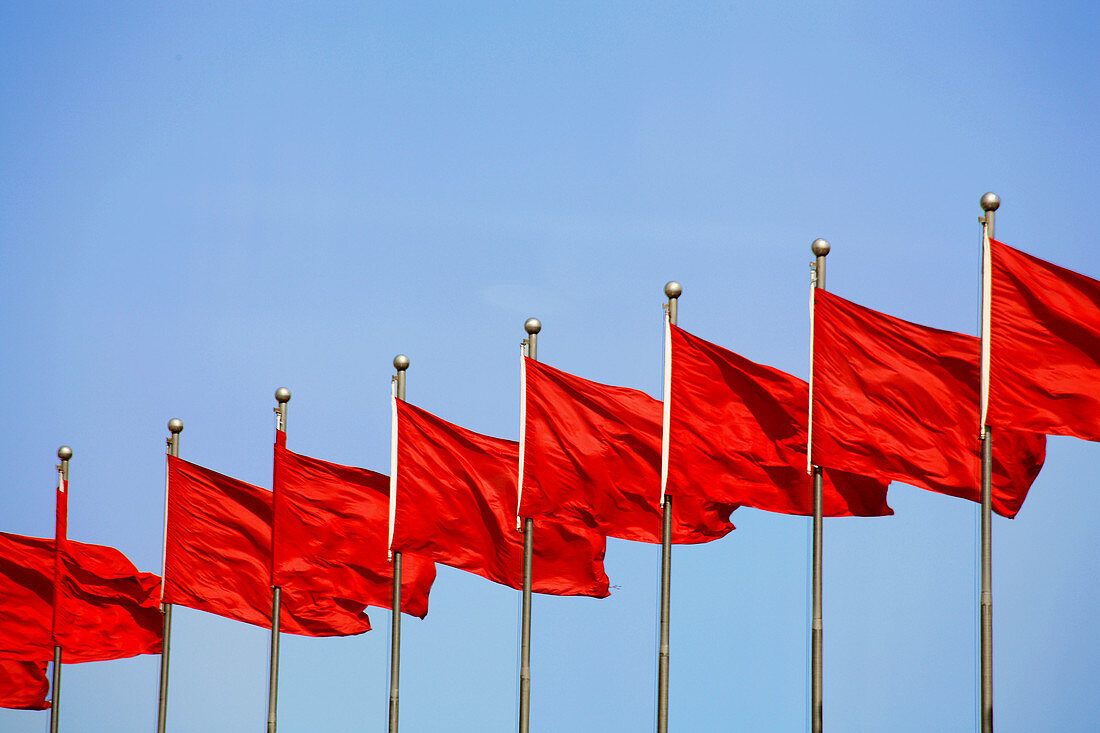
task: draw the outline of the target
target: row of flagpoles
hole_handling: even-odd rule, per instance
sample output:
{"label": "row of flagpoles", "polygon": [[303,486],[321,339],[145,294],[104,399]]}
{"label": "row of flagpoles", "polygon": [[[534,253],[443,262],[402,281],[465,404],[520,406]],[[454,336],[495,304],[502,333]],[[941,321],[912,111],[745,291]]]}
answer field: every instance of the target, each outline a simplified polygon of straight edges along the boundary
{"label": "row of flagpoles", "polygon": [[[167,729],[172,608],[176,603],[271,629],[267,733],[276,732],[280,633],[333,637],[368,631],[367,605],[392,609],[388,730],[398,730],[401,612],[424,618],[437,561],[522,591],[518,730],[527,733],[530,722],[531,593],[606,597],[610,585],[602,566],[606,537],[661,544],[657,711],[657,733],[667,733],[672,544],[712,542],[734,529],[728,518],[738,505],[813,518],[809,729],[822,731],[822,534],[824,517],[890,515],[886,487],[893,480],[981,503],[980,716],[983,733],[993,731],[991,512],[1014,517],[1044,462],[1046,433],[1100,438],[1100,283],[1007,247],[993,238],[997,196],[985,194],[982,202],[982,322],[980,338],[928,328],[867,309],[824,290],[828,242],[814,240],[810,382],[754,362],[682,330],[678,324],[679,283],[666,284],[664,399],[587,380],[538,361],[539,320],[524,323],[520,442],[472,433],[406,401],[407,357],[394,359],[390,476],[322,461],[286,449],[288,390],[278,389],[272,492],[179,459],[181,420],[169,421],[163,574],[141,573],[114,549],[67,540],[68,447],[59,450],[56,533],[53,541],[0,533],[0,706],[51,710],[51,731],[58,731],[61,664],[161,653],[157,730]],[[47,700],[47,662],[53,661],[52,707]]]}

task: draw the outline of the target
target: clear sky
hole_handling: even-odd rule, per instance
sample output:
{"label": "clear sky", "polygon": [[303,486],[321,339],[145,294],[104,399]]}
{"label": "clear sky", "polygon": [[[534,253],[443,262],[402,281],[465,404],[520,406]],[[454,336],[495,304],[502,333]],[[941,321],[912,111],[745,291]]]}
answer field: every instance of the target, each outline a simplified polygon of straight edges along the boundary
{"label": "clear sky", "polygon": [[[70,537],[119,547],[143,570],[161,570],[165,423],[183,419],[181,456],[227,474],[270,487],[274,389],[290,387],[289,448],[316,457],[388,472],[391,359],[409,354],[408,399],[452,422],[499,437],[518,437],[519,345],[527,316],[541,318],[540,359],[581,376],[660,394],[662,285],[681,281],[680,325],[701,337],[806,378],[810,241],[829,238],[828,288],[863,305],[940,328],[976,333],[981,193],[999,193],[998,238],[1051,261],[1100,278],[1089,219],[1100,197],[1099,6],[1094,3],[331,3],[2,3],[0,25],[0,530],[50,536],[57,446],[72,445]],[[973,731],[977,706],[977,505],[895,483],[892,517],[825,522],[824,720],[831,731]],[[739,509],[729,538],[673,552],[671,730],[795,731],[807,727],[809,520]],[[998,731],[1086,731],[1100,718],[1096,469],[1100,445],[1052,438],[1046,466],[1016,520],[994,519],[995,706]],[[647,731],[654,727],[658,548],[610,540],[606,564],[614,592],[607,600],[535,598],[532,731]],[[510,731],[516,721],[519,593],[441,566],[426,620],[404,622],[401,731]],[[174,616],[169,731],[259,731],[265,720],[268,632],[181,607]],[[389,612],[373,611],[374,632],[348,639],[283,638],[280,732],[385,730]],[[158,657],[64,667],[62,730],[121,733],[154,729]],[[0,711],[2,731],[46,731],[48,713]]]}

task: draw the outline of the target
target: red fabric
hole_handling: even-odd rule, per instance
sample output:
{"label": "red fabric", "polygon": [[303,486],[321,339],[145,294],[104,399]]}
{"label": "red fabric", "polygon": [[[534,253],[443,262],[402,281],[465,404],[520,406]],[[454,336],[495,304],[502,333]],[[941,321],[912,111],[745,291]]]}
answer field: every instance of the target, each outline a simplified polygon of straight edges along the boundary
{"label": "red fabric", "polygon": [[[391,610],[393,567],[388,552],[389,477],[364,469],[340,465],[293,453],[277,442],[275,450],[275,486],[276,582],[286,593],[312,590]],[[421,618],[427,615],[429,593],[436,574],[434,562],[409,554],[402,557],[402,611]]]}
{"label": "red fabric", "polygon": [[992,287],[990,338],[991,359],[988,424],[1100,441],[1100,282],[1019,251],[991,239]]}
{"label": "red fabric", "polygon": [[51,703],[45,699],[49,689],[49,681],[46,674],[47,662],[0,660],[0,708],[31,710],[43,710],[51,708]]}
{"label": "red fabric", "polygon": [[[272,493],[169,455],[169,489],[165,562],[164,602],[187,606],[267,628],[271,626],[272,589],[270,585],[272,533]],[[367,617],[361,613],[363,604],[343,604],[325,592],[297,588],[283,591],[280,609],[280,631],[308,636],[334,636],[362,633],[370,628]]]}
{"label": "red fabric", "polygon": [[[671,367],[668,476],[666,491],[674,496],[673,506],[684,497],[701,497],[750,506],[767,511],[797,515],[813,515],[812,478],[807,472],[808,384],[782,371],[755,363],[671,325]],[[894,514],[886,502],[887,487],[884,482],[841,471],[825,470],[823,486],[823,516],[880,516]]]}
{"label": "red fabric", "polygon": [[54,643],[63,648],[63,661],[72,663],[108,660],[161,652],[162,617],[159,608],[159,578],[153,574],[139,572],[122,553],[110,547],[67,541],[61,551],[61,574],[55,623],[54,604],[55,540],[0,533],[0,651],[0,658],[45,661],[52,659]]}
{"label": "red fabric", "polygon": [[0,658],[12,660],[31,660],[45,662],[53,659],[53,640],[52,636],[55,565],[54,540],[45,538],[34,538],[0,532]]}
{"label": "red fabric", "polygon": [[[663,411],[661,402],[638,390],[605,385],[586,380],[524,357],[526,389],[526,423],[524,427],[524,465],[520,512],[523,517],[541,518],[590,528],[602,534],[628,540],[653,543],[662,542],[662,513],[660,505],[660,471]],[[723,537],[735,528],[728,520],[735,505],[714,504],[686,497],[673,503],[672,542],[680,544],[702,543]]]}
{"label": "red fabric", "polygon": [[[70,541],[66,542],[60,554],[64,564],[55,638],[67,662],[122,658],[143,654],[160,654],[164,618],[160,610],[160,577],[154,574],[139,572],[123,554],[114,548]],[[89,648],[94,651],[76,653],[78,648]]]}
{"label": "red fabric", "polygon": [[[813,456],[815,463],[890,479],[953,496],[980,502],[979,379],[979,340],[975,337],[917,325],[857,305],[825,291],[816,290],[815,312]],[[1045,436],[998,428],[993,434],[992,507],[1002,516],[1015,517],[1045,459]]]}
{"label": "red fabric", "polygon": [[56,492],[55,529],[55,538],[63,538],[67,537],[67,520],[68,498],[68,481],[59,476],[58,488]]}
{"label": "red fabric", "polygon": [[[67,544],[68,481],[64,478],[64,474],[59,470],[59,477],[55,500],[55,534],[56,546],[64,550]],[[58,593],[63,581],[64,567],[60,553],[56,553],[54,557],[54,574],[53,578],[54,594]],[[53,609],[53,617],[51,623],[52,628],[57,629],[59,605],[54,604]]]}
{"label": "red fabric", "polygon": [[[517,530],[518,442],[486,436],[458,427],[399,399],[397,406],[398,420],[396,502],[392,550],[417,554],[517,589],[522,588],[523,534]],[[546,521],[534,521],[531,589],[537,593],[607,597],[609,582],[603,568],[605,538],[594,532]]]}

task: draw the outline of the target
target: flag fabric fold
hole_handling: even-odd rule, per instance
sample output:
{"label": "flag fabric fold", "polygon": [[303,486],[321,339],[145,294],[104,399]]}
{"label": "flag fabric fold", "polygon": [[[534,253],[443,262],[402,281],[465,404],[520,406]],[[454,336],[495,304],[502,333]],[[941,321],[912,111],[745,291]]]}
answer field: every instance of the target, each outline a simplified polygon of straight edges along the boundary
{"label": "flag fabric fold", "polygon": [[[275,529],[276,543],[275,580],[284,592],[314,592],[392,610],[393,570],[388,551],[389,477],[366,469],[344,466],[297,454],[285,448],[285,434],[281,433],[275,449]],[[427,615],[429,593],[436,574],[434,563],[412,554],[405,554],[402,563],[402,612],[422,618]]]}
{"label": "flag fabric fold", "polygon": [[[53,645],[62,646],[65,663],[102,661],[160,652],[162,621],[159,605],[159,577],[150,573],[139,572],[123,554],[114,548],[72,541],[64,542],[58,559],[55,540],[0,533],[0,651],[0,659],[44,662],[53,659]],[[54,580],[57,563],[61,568],[56,594]]]}
{"label": "flag fabric fold", "polygon": [[[162,643],[163,619],[160,609],[160,577],[152,573],[139,572],[121,552],[111,547],[74,542],[69,540],[59,554],[63,565],[60,599],[54,636],[57,644],[63,649],[65,662],[94,661],[91,657],[114,659],[146,654],[160,654]],[[78,654],[74,649],[89,648],[96,651]]]}
{"label": "flag fabric fold", "polygon": [[[164,601],[201,610],[266,628],[271,628],[272,584],[272,492],[168,455],[169,483],[165,559]],[[280,631],[307,636],[333,636],[357,634],[370,629],[363,605],[332,597],[327,590],[309,588],[284,590],[280,610]]]}
{"label": "flag fabric fold", "polygon": [[[859,306],[831,293],[816,289],[814,311],[814,418],[812,458],[818,464],[893,480],[953,496],[980,502],[979,375],[980,343],[976,337],[918,325]],[[1016,516],[1045,459],[1045,436],[1013,430],[997,429],[993,441],[992,509],[1006,517]]]}
{"label": "flag fabric fold", "polygon": [[[606,385],[577,377],[524,356],[524,413],[520,515],[586,527],[610,537],[659,544],[662,540],[662,511],[660,505],[660,475],[662,420],[662,403],[639,390]],[[736,506],[686,496],[673,504],[672,542],[679,544],[701,543],[721,538],[734,529],[728,518]]]}
{"label": "flag fabric fold", "polygon": [[[478,434],[447,422],[402,400],[394,400],[397,429],[391,550],[422,556],[516,589],[522,588],[523,536],[517,529],[518,442]],[[534,521],[532,591],[557,595],[607,596],[609,584],[603,566],[606,539],[596,532],[547,521]]]}
{"label": "flag fabric fold", "polygon": [[990,240],[991,284],[990,367],[988,424],[1040,433],[1072,436],[1100,442],[1100,282],[1027,254],[995,240]]}
{"label": "flag fabric fold", "polygon": [[[809,390],[806,382],[772,367],[760,365],[670,324],[669,426],[667,492],[675,497],[674,504],[683,497],[694,497],[745,505],[772,512],[796,515],[813,515],[812,477],[806,471]],[[880,516],[894,514],[886,502],[887,486],[883,481],[829,468],[823,472],[823,516]]]}
{"label": "flag fabric fold", "polygon": [[46,698],[49,688],[49,681],[46,674],[47,662],[7,660],[0,660],[0,708],[31,710],[43,710],[51,708],[51,704]]}
{"label": "flag fabric fold", "polygon": [[0,638],[0,658],[12,660],[28,660],[45,662],[53,659],[53,622],[55,559],[55,543],[52,539],[27,537],[8,533],[0,533]]}

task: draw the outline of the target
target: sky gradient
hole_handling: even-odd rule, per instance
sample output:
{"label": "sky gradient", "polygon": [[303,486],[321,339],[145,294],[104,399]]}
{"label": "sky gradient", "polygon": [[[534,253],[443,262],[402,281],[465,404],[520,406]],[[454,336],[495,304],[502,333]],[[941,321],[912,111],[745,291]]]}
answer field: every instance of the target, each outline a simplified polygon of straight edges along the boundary
{"label": "sky gradient", "polygon": [[[5,395],[0,421],[0,531],[50,536],[57,446],[72,445],[69,537],[119,547],[141,570],[161,571],[166,421],[182,418],[181,457],[270,488],[275,388],[289,387],[288,448],[311,456],[388,472],[392,357],[409,355],[408,400],[463,427],[515,440],[519,427],[519,347],[526,317],[540,317],[539,359],[589,379],[660,393],[663,283],[681,281],[679,325],[703,338],[804,378],[809,370],[809,242],[828,238],[827,287],[860,304],[933,327],[977,333],[980,194],[999,193],[998,239],[1095,278],[1100,272],[1086,218],[1100,195],[1099,8],[1095,3],[733,3],[385,4],[193,3],[175,5],[8,2],[0,6],[0,324]],[[831,731],[974,731],[977,706],[977,505],[894,483],[891,518],[826,520],[824,539],[824,721]],[[809,646],[809,520],[740,509],[727,539],[673,551],[670,731],[806,729]],[[1097,554],[1096,444],[1052,437],[1045,468],[1016,520],[993,519],[995,718],[999,733],[1088,730],[1100,716]],[[609,540],[606,566],[613,588],[608,600],[536,597],[533,614],[532,731],[645,731],[654,728],[658,548]],[[403,623],[401,731],[514,730],[518,684],[519,593],[441,565],[427,620]],[[259,731],[266,718],[267,631],[182,608],[174,612],[169,731]],[[372,610],[373,632],[347,640],[283,637],[279,731],[382,731],[386,728],[389,613]],[[127,733],[154,729],[159,657],[63,667],[62,731]],[[0,729],[17,733],[46,731],[48,713],[0,710]]]}

